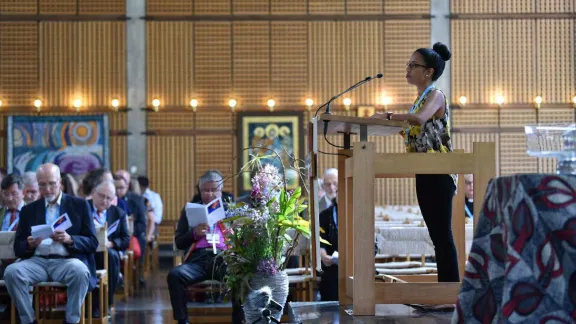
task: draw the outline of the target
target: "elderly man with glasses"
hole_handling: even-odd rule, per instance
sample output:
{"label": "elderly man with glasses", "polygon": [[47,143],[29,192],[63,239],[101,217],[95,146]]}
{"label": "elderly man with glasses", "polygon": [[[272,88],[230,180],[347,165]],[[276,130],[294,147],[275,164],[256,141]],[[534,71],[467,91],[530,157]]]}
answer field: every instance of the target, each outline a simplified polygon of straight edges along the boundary
{"label": "elderly man with glasses", "polygon": [[[14,301],[20,317],[21,323],[37,323],[32,303],[31,286],[40,282],[55,281],[67,286],[67,299],[65,323],[80,323],[81,314],[81,306],[87,292],[95,287],[96,283],[94,254],[98,246],[98,241],[92,219],[89,205],[85,200],[64,194],[61,189],[61,179],[60,170],[56,164],[45,164],[38,167],[37,176],[41,195],[43,198],[27,205],[22,208],[14,243],[14,251],[17,257],[23,260],[7,267],[4,278],[10,297]],[[61,218],[64,214],[68,215],[72,227],[65,230],[58,230],[49,238],[39,238],[32,236],[31,230],[32,226],[50,224]]]}

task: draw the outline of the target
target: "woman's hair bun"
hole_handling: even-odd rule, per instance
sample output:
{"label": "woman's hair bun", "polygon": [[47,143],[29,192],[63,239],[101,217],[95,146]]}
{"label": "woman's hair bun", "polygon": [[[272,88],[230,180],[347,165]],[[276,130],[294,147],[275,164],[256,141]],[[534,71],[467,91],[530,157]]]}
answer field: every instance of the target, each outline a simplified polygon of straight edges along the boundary
{"label": "woman's hair bun", "polygon": [[439,54],[439,55],[444,61],[448,61],[451,57],[451,53],[447,46],[444,44],[440,42],[438,42],[434,44],[432,49]]}

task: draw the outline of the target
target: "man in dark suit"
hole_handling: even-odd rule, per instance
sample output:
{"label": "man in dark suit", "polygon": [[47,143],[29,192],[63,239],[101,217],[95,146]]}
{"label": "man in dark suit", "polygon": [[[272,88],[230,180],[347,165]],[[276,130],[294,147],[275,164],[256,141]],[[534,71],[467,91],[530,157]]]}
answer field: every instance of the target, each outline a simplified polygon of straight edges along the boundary
{"label": "man in dark suit", "polygon": [[[112,181],[105,180],[94,188],[91,195],[93,199],[88,201],[92,208],[93,222],[96,227],[103,227],[107,222],[108,226],[108,253],[109,293],[109,308],[114,304],[114,295],[120,276],[120,266],[121,260],[120,253],[126,250],[129,246],[130,237],[128,233],[126,214],[119,208],[111,204],[116,196],[116,190]],[[97,267],[101,269],[104,265],[103,253],[96,253],[95,257]],[[94,317],[99,317],[99,302],[97,298],[93,298]]]}
{"label": "man in dark suit", "polygon": [[141,283],[145,282],[142,277],[143,273],[142,268],[145,256],[146,244],[147,246],[146,233],[147,226],[146,219],[147,221],[146,206],[143,197],[128,190],[130,182],[130,174],[125,170],[117,170],[114,175],[114,181],[116,188],[116,192],[118,197],[118,201],[123,200],[127,202],[129,210],[132,212],[134,220],[134,226],[133,235],[138,241],[141,251],[141,256],[139,260],[139,266],[141,278],[139,278]]}
{"label": "man in dark suit", "polygon": [[[61,190],[61,177],[59,167],[53,164],[44,164],[38,168],[37,175],[40,191],[43,198],[23,207],[21,211],[19,226],[15,236],[14,249],[15,255],[22,260],[7,267],[5,274],[5,282],[9,293],[17,308],[22,323],[36,323],[30,291],[31,285],[46,281],[57,281],[67,286],[66,323],[80,323],[81,307],[87,292],[95,287],[96,281],[96,272],[94,254],[98,246],[98,242],[88,203],[82,199],[66,195]],[[72,226],[65,231],[57,230],[49,239],[35,238],[31,235],[31,227],[36,225],[53,224],[58,218],[66,213],[70,219]]]}
{"label": "man in dark suit", "polygon": [[[223,223],[219,222],[211,228],[207,223],[200,224],[195,227],[189,227],[185,209],[183,209],[177,225],[175,236],[175,244],[178,249],[187,251],[182,264],[176,267],[170,271],[167,278],[174,319],[180,324],[188,324],[186,287],[207,280],[223,280],[227,269],[222,259],[217,257],[217,253],[227,249],[224,233],[226,229]],[[219,197],[222,197],[223,178],[219,172],[212,170],[203,174],[200,179],[201,200],[197,203],[207,204]],[[238,301],[232,298],[232,324],[242,323],[242,309]],[[211,245],[208,236],[217,237]]]}

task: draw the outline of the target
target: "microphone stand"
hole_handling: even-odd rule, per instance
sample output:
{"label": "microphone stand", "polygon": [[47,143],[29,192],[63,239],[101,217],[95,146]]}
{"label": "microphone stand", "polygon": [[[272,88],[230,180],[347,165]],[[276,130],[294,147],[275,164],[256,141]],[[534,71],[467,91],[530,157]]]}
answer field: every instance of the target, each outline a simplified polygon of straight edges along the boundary
{"label": "microphone stand", "polygon": [[[379,74],[374,77],[367,77],[364,79],[358,82],[352,86],[341,93],[331,98],[327,103],[323,105],[318,109],[316,113],[324,106],[328,106],[326,108],[325,114],[331,114],[331,106],[332,102],[338,98],[346,93],[351,91],[376,78],[382,78],[383,74]],[[328,120],[324,120],[324,125],[323,134],[325,138],[327,134],[328,125],[329,121]]]}

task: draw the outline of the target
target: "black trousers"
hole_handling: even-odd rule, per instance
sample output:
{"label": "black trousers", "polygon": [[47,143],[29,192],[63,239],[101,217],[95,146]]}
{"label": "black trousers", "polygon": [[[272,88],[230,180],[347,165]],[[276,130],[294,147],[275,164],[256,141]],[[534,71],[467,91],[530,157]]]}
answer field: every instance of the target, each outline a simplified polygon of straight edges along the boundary
{"label": "black trousers", "polygon": [[[119,280],[121,265],[121,260],[120,255],[118,251],[112,248],[108,248],[108,282],[109,294],[108,298],[109,302],[109,306],[114,304],[114,293]],[[104,253],[100,252],[95,253],[95,257],[96,265],[98,269],[102,269],[104,266]],[[92,304],[94,310],[100,310],[99,299],[94,297]],[[98,292],[98,288],[95,291],[96,295]]]}
{"label": "black trousers", "polygon": [[454,196],[455,188],[454,182],[450,175],[441,174],[443,175],[416,175],[416,189],[417,197],[422,214],[434,246],[436,256],[438,275],[438,282],[460,282],[458,268],[457,254],[455,246],[451,227],[452,209],[452,201]]}
{"label": "black trousers", "polygon": [[333,265],[328,267],[323,266],[323,272],[321,277],[321,281],[319,285],[319,289],[321,296],[321,301],[339,301],[338,291],[338,286],[339,288],[338,281],[338,265]]}
{"label": "black trousers", "polygon": [[[170,271],[167,278],[169,291],[173,312],[174,320],[184,320],[188,318],[186,288],[191,285],[207,280],[222,280],[226,274],[226,267],[221,258],[216,258],[211,249],[200,249],[193,252],[186,263],[176,267]],[[232,297],[232,324],[241,324],[243,319],[243,313],[240,303]]]}

